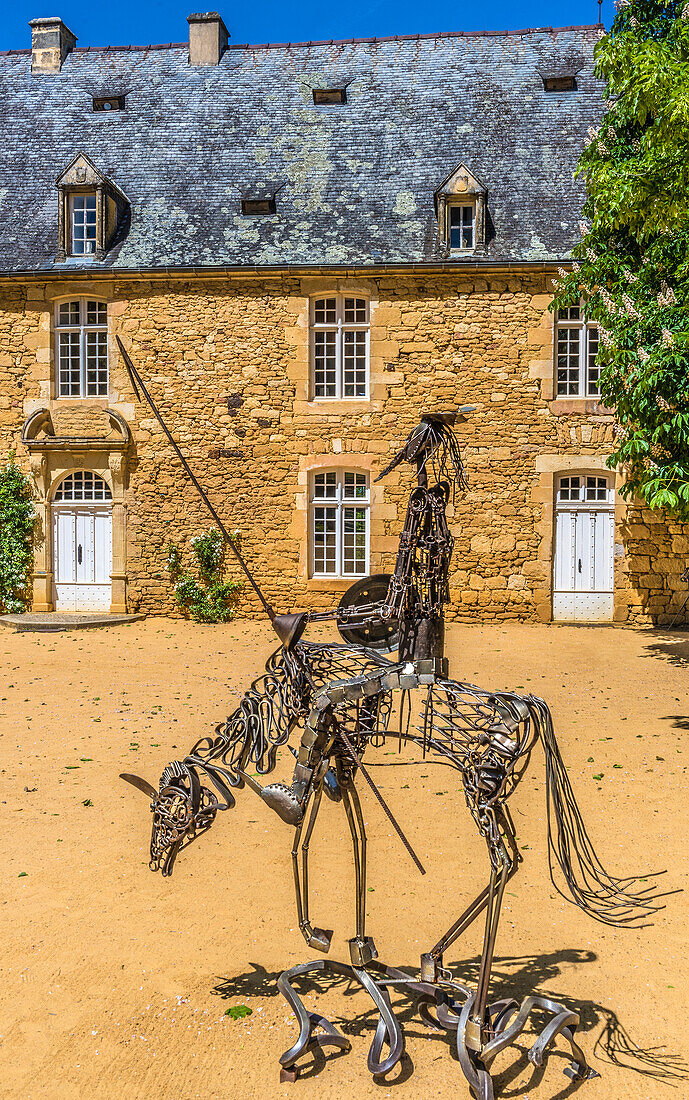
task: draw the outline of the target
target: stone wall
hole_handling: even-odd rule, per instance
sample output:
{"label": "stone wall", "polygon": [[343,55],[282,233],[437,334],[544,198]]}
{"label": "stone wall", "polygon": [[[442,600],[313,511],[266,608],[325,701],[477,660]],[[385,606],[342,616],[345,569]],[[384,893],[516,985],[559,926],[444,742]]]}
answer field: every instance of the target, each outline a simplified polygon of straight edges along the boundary
{"label": "stone wall", "polygon": [[[464,619],[549,619],[550,609],[554,480],[558,471],[601,469],[612,444],[612,417],[594,403],[553,400],[553,327],[547,275],[473,276],[453,275],[315,279],[287,276],[218,280],[105,280],[96,284],[63,281],[0,289],[0,442],[3,455],[17,444],[23,419],[38,408],[60,408],[62,420],[85,427],[105,402],[55,400],[52,364],[51,314],[56,297],[96,294],[109,302],[111,386],[110,406],[128,422],[133,434],[125,471],[127,600],[131,610],[176,613],[164,560],[170,541],[188,549],[189,538],[209,526],[209,518],[146,404],[138,404],[113,339],[119,333],[189,460],[227,524],[242,531],[244,551],[276,609],[332,606],[350,582],[308,579],[306,550],[308,473],[316,467],[348,465],[369,469],[374,477],[428,407],[474,404],[478,410],[458,429],[471,486],[449,512],[456,540],[451,579],[452,617]],[[309,296],[338,289],[365,293],[371,301],[371,401],[312,402],[309,398]],[[678,606],[689,536],[688,528],[629,512],[619,503],[616,619],[640,622],[661,618]],[[411,471],[399,469],[372,491],[371,571],[391,569],[411,480]],[[247,587],[240,603],[244,614],[258,614],[258,601]]]}

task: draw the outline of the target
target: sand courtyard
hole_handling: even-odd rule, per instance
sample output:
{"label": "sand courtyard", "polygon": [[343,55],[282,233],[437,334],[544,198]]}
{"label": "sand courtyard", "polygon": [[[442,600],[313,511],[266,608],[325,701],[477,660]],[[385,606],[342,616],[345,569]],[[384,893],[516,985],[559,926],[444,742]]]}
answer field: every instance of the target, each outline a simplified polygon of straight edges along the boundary
{"label": "sand courtyard", "polygon": [[[227,1097],[469,1097],[469,1092],[444,1032],[430,1031],[401,999],[395,1002],[407,1031],[407,1056],[390,1080],[372,1081],[365,1059],[376,1024],[370,1001],[344,984],[325,985],[307,997],[352,1039],[352,1052],[315,1061],[294,1084],[278,1084],[278,1055],[296,1039],[295,1019],[274,986],[281,970],[314,956],[303,943],[295,916],[290,855],[292,832],[248,789],[180,859],[170,880],[148,871],[149,810],[147,799],[117,778],[120,771],[138,772],[156,785],[162,769],[231,711],[277,642],[267,626],[243,621],[208,628],[177,620],[151,618],[131,625],[51,634],[0,632],[0,717],[3,878],[0,930],[0,1094],[5,1098],[153,1098],[157,1100]],[[667,869],[667,889],[686,890],[689,636],[677,630],[499,625],[448,627],[451,675],[486,687],[531,691],[550,703],[562,752],[587,826],[605,866],[618,874]],[[493,1065],[497,1095],[537,1100],[680,1097],[686,1094],[687,893],[674,893],[652,927],[620,931],[593,922],[557,894],[548,877],[543,753],[539,745],[512,803],[524,863],[508,887],[497,945],[494,994],[522,996],[535,987],[581,1012],[580,1042],[601,1078],[578,1086],[563,1076],[564,1044],[538,1072],[516,1050],[506,1051]],[[485,884],[489,863],[453,770],[430,766],[372,767],[373,775],[429,871],[421,879],[364,783],[359,784],[369,835],[368,924],[383,959],[409,968]],[[312,843],[312,919],[335,930],[331,955],[346,959],[346,940],[354,931],[353,871],[349,837],[341,807],[326,803]],[[459,978],[475,978],[482,929],[475,925],[448,960]],[[366,759],[372,765],[398,761],[391,741]],[[283,750],[278,777],[291,775],[292,758]],[[245,1004],[252,1013],[236,1020],[226,1011]]]}

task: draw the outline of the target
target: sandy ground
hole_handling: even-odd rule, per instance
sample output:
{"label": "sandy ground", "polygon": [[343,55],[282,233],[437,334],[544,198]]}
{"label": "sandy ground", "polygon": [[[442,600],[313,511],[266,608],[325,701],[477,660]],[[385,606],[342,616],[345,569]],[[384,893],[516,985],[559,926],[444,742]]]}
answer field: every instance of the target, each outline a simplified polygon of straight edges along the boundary
{"label": "sandy ground", "polygon": [[[0,1094],[4,1097],[150,1098],[157,1100],[233,1097],[469,1097],[469,1092],[445,1036],[428,1031],[406,1008],[408,1057],[389,1081],[373,1082],[365,1067],[375,1022],[367,997],[336,983],[307,998],[348,1031],[354,1050],[312,1066],[294,1085],[279,1085],[277,1058],[296,1038],[295,1019],[274,988],[281,969],[312,957],[296,928],[289,856],[291,832],[248,790],[179,861],[171,880],[147,870],[148,800],[116,777],[121,770],[133,770],[156,782],[163,765],[229,712],[274,645],[268,627],[241,622],[213,628],[151,618],[131,626],[49,635],[0,632],[0,691],[2,878],[0,941]],[[561,746],[587,823],[604,862],[617,872],[668,868],[668,886],[686,887],[687,762],[689,638],[679,633],[598,628],[494,626],[450,628],[451,673],[489,687],[531,690],[551,703]],[[507,890],[493,991],[521,995],[537,986],[582,1013],[581,1041],[601,1078],[575,1086],[563,1074],[564,1056],[552,1055],[544,1073],[535,1073],[518,1050],[505,1053],[494,1064],[498,1095],[542,1100],[579,1094],[585,1099],[689,1097],[689,1080],[682,1076],[687,1047],[687,893],[674,895],[651,929],[619,931],[594,923],[554,893],[547,874],[543,759],[540,746],[512,803],[525,863]],[[487,880],[487,860],[452,771],[429,767],[377,769],[375,775],[429,871],[421,879],[365,786],[362,797],[370,837],[369,927],[385,960],[411,967]],[[327,803],[313,843],[312,921],[337,930],[331,954],[345,959],[346,938],[353,934],[353,872],[342,808]],[[475,975],[481,928],[475,927],[456,951],[456,975]],[[238,1003],[251,1007],[252,1015],[235,1021],[224,1012]]]}

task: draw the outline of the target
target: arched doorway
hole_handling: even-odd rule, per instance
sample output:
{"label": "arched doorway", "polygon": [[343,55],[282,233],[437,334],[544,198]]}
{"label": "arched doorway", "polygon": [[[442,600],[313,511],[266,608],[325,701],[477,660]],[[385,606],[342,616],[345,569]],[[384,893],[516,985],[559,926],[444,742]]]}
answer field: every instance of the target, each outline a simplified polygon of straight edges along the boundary
{"label": "arched doorway", "polygon": [[611,477],[598,474],[570,473],[556,479],[553,621],[600,622],[613,620],[614,607],[614,489]]}
{"label": "arched doorway", "polygon": [[112,494],[109,486],[101,476],[89,470],[77,470],[64,477],[58,485],[51,502],[53,547],[54,605],[56,611],[110,611],[112,596]]}

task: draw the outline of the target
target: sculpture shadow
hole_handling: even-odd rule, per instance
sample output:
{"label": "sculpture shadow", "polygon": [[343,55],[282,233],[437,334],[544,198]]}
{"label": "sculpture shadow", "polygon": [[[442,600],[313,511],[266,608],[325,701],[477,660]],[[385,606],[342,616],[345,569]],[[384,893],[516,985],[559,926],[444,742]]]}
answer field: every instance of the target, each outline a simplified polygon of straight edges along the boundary
{"label": "sculpture shadow", "polygon": [[652,657],[667,661],[673,666],[679,668],[689,668],[689,640],[678,640],[676,641],[667,640],[655,642],[645,647],[647,651],[643,656]]}
{"label": "sculpture shadow", "polygon": [[[689,1077],[689,1066],[679,1057],[656,1047],[642,1047],[635,1042],[612,1008],[588,1001],[582,1002],[549,987],[561,974],[564,967],[594,962],[598,956],[590,950],[566,949],[558,952],[517,957],[504,956],[496,960],[491,985],[494,997],[512,997],[517,1001],[537,990],[580,1015],[579,1036],[601,1028],[593,1048],[593,1055],[604,1063],[676,1085]],[[569,1055],[556,1047],[551,1050],[542,1067],[536,1068],[528,1061],[528,1048],[538,1032],[527,1027],[524,1034],[513,1046],[515,1058],[511,1064],[493,1075],[497,1095],[506,1098],[523,1096],[525,1085],[515,1083],[527,1070],[532,1074],[527,1088],[535,1088],[551,1061],[560,1058],[563,1069],[570,1060]],[[279,972],[269,972],[261,965],[252,963],[250,972],[218,980],[211,992],[223,998],[276,997]],[[456,1061],[452,1033],[430,1030],[417,1015],[415,997],[400,987],[390,987],[394,1012],[408,1038],[428,1039],[429,1035],[447,1045]],[[321,971],[316,980],[306,975],[294,981],[301,996],[322,995],[335,991],[347,998],[362,993],[360,985],[345,976],[332,974]],[[328,1017],[347,1036],[373,1037],[378,1020],[377,1009],[372,1005],[359,1007],[355,1019],[347,1019],[344,1014],[331,1013]],[[329,1062],[342,1056],[342,1052],[326,1053],[316,1048],[300,1070],[300,1077],[316,1077]],[[475,986],[480,964],[480,955],[450,967],[453,979],[465,985]],[[389,1087],[407,1081],[413,1071],[412,1060],[406,1054],[402,1061],[382,1083]],[[566,1100],[585,1082],[569,1081],[551,1100]],[[418,972],[415,968],[403,966],[398,968],[415,977]]]}
{"label": "sculpture shadow", "polygon": [[689,716],[685,715],[669,715],[665,716],[662,716],[662,720],[666,720],[672,722],[672,727],[676,729],[689,730]]}

